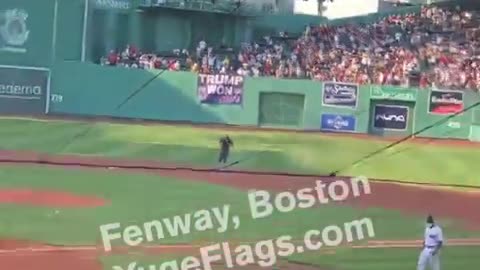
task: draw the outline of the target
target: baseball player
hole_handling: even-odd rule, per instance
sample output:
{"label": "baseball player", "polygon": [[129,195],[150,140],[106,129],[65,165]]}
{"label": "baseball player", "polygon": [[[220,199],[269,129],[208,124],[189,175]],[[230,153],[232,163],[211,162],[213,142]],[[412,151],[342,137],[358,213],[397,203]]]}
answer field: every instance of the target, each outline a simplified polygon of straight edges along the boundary
{"label": "baseball player", "polygon": [[427,223],[424,236],[423,249],[420,254],[418,262],[417,270],[425,270],[427,263],[432,270],[440,270],[440,265],[439,252],[443,244],[443,235],[442,230],[434,221],[433,217],[430,214],[427,218]]}
{"label": "baseball player", "polygon": [[220,144],[220,152],[218,162],[221,163],[225,163],[227,162],[230,150],[230,147],[233,147],[233,142],[227,134],[225,137],[220,138],[219,142]]}

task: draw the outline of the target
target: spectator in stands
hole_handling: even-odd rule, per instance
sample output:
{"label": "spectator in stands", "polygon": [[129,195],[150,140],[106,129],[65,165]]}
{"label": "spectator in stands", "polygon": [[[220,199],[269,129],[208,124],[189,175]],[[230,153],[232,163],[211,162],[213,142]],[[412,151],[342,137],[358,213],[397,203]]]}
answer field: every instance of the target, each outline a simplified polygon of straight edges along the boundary
{"label": "spectator in stands", "polygon": [[111,50],[108,56],[108,63],[106,64],[113,66],[117,65],[119,60],[119,55],[113,50]]}
{"label": "spectator in stands", "polygon": [[135,60],[137,57],[137,49],[136,47],[132,45],[128,45],[125,52],[128,56],[129,60]]}

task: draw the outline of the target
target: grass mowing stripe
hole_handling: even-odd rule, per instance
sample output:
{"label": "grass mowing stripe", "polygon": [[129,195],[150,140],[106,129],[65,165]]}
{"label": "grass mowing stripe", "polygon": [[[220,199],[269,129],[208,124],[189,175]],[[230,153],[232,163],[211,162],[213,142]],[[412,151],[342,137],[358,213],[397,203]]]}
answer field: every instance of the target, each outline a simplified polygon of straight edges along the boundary
{"label": "grass mowing stripe", "polygon": [[[217,139],[227,131],[166,125],[147,126],[104,123],[97,123],[90,133],[74,142],[66,149],[58,149],[66,143],[87,124],[80,122],[53,122],[5,119],[0,119],[0,148],[15,150],[30,150],[58,154],[67,153],[71,154],[94,155],[116,158],[149,159],[178,164],[182,166],[198,166],[217,167],[218,144]],[[238,164],[235,168],[254,170],[301,173],[324,175],[351,162],[368,153],[386,146],[386,142],[359,139],[319,134],[301,134],[273,132],[230,131],[235,141],[235,146],[232,152],[231,161],[249,158],[246,162]],[[460,184],[480,186],[480,181],[476,177],[476,158],[480,153],[480,148],[453,147],[432,145],[405,144],[395,148],[398,152],[388,152],[348,170],[347,175],[362,175],[372,178],[389,179],[430,183]]]}

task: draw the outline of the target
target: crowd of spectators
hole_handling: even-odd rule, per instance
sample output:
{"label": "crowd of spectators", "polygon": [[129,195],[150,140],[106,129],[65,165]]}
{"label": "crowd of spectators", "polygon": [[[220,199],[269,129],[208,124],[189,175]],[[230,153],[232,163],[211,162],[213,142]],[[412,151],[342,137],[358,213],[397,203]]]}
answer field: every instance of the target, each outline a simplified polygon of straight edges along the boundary
{"label": "crowd of spectators", "polygon": [[423,7],[419,14],[412,14],[389,16],[371,24],[350,24],[339,26],[308,26],[303,35],[299,37],[290,37],[284,32],[275,37],[266,37],[262,40],[251,44],[242,44],[241,48],[235,52],[231,49],[210,47],[205,41],[201,41],[195,51],[176,50],[169,55],[142,54],[133,45],[119,54],[113,51],[101,62],[107,65],[120,65],[133,68],[149,68],[176,70],[186,70],[205,73],[229,73],[234,72],[240,75],[257,77],[262,76],[273,76],[279,78],[295,78],[356,83],[361,84],[379,84],[457,89],[480,89],[480,13],[458,9],[444,9],[436,7]]}

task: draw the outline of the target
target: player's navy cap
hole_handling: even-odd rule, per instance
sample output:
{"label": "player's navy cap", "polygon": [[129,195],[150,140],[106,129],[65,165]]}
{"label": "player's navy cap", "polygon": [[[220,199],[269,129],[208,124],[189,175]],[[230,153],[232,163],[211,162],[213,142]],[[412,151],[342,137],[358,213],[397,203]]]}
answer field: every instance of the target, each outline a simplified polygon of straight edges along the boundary
{"label": "player's navy cap", "polygon": [[434,223],[434,219],[433,219],[432,215],[428,215],[427,219],[427,223],[429,223],[433,224]]}

